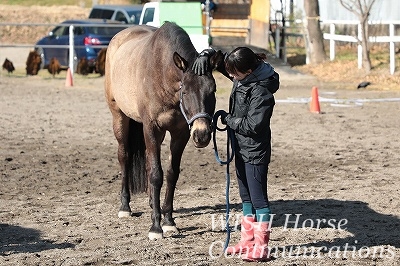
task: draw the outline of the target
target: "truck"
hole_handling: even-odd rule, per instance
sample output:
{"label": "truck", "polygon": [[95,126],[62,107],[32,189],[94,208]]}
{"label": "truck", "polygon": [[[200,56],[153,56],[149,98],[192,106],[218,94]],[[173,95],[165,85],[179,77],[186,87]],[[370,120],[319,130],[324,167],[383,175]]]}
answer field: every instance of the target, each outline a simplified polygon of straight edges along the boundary
{"label": "truck", "polygon": [[156,27],[160,27],[165,21],[174,22],[185,30],[188,34],[194,46],[198,52],[200,52],[205,49],[209,48],[209,36],[205,33],[202,15],[202,10],[200,2],[149,2],[144,4],[138,25],[148,25]]}
{"label": "truck", "polygon": [[124,23],[131,24],[139,24],[140,16],[144,5],[94,5],[91,10],[88,18],[96,18],[103,19],[120,21]]}

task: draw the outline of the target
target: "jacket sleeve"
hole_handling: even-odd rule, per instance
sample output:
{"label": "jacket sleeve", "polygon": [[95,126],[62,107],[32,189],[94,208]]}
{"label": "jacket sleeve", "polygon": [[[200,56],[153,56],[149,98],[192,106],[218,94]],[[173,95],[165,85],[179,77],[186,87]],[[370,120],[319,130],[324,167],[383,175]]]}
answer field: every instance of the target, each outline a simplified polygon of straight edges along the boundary
{"label": "jacket sleeve", "polygon": [[273,108],[275,104],[274,96],[265,88],[260,86],[257,86],[252,90],[249,102],[249,107],[247,113],[244,117],[236,117],[232,115],[227,115],[226,120],[226,124],[232,129],[236,132],[242,135],[248,136],[257,135],[264,132],[265,128],[269,126]]}

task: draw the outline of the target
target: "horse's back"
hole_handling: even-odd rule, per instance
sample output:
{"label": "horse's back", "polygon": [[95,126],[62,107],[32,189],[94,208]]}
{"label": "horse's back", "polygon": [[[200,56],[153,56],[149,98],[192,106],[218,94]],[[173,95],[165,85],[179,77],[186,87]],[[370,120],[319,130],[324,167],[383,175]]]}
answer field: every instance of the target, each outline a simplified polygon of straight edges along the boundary
{"label": "horse's back", "polygon": [[147,26],[145,25],[142,25],[138,26],[133,26],[121,31],[115,35],[109,44],[107,54],[111,55],[107,57],[113,57],[114,53],[124,44],[128,42],[140,41],[153,33],[156,29],[157,28]]}
{"label": "horse's back", "polygon": [[119,108],[128,116],[140,122],[138,110],[138,105],[143,97],[143,95],[137,95],[143,92],[139,79],[143,76],[143,71],[139,63],[146,53],[146,45],[156,28],[143,25],[141,26],[135,26],[125,29],[114,36],[108,47],[106,60],[105,87],[107,100],[109,105],[113,102],[117,103]]}

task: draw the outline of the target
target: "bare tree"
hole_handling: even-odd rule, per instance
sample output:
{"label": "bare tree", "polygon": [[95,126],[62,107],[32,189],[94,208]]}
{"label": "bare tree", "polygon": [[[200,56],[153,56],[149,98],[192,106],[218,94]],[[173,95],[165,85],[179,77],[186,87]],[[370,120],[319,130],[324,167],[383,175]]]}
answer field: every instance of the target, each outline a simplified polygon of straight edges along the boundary
{"label": "bare tree", "polygon": [[339,0],[342,6],[357,16],[361,25],[360,30],[361,31],[359,35],[361,37],[361,41],[357,35],[358,42],[362,47],[362,65],[367,73],[370,72],[371,68],[370,52],[368,38],[369,40],[369,34],[368,27],[369,29],[368,20],[371,9],[373,5],[376,0]]}
{"label": "bare tree", "polygon": [[314,64],[318,64],[326,61],[327,57],[325,51],[323,40],[323,36],[322,31],[320,25],[320,17],[318,0],[304,0],[304,6],[306,17],[305,27],[306,31],[306,42],[307,58],[309,58],[309,63]]}

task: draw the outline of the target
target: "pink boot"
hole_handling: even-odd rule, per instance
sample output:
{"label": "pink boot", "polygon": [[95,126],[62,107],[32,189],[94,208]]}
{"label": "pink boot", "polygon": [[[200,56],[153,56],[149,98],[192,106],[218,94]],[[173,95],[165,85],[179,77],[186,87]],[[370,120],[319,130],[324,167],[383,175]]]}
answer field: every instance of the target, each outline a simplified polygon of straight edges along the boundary
{"label": "pink boot", "polygon": [[242,255],[242,259],[246,261],[250,261],[254,262],[261,261],[267,261],[271,258],[269,258],[269,253],[268,244],[270,235],[269,224],[268,222],[256,222],[253,224],[254,232],[254,246],[247,252],[243,254]]}
{"label": "pink boot", "polygon": [[254,230],[253,225],[254,227],[255,218],[252,216],[243,216],[241,219],[241,239],[238,244],[226,248],[226,254],[236,254],[245,253],[254,246]]}

